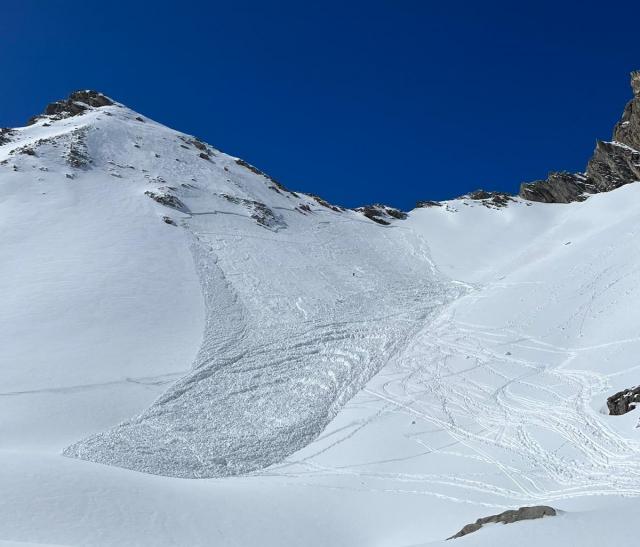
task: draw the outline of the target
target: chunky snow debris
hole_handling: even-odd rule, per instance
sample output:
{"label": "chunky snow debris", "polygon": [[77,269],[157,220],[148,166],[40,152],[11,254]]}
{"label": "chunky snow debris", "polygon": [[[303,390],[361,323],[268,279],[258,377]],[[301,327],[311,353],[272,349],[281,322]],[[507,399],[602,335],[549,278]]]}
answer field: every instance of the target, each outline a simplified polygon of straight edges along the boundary
{"label": "chunky snow debris", "polygon": [[246,473],[277,462],[315,439],[339,410],[439,307],[458,291],[430,269],[426,248],[420,255],[406,252],[420,243],[403,233],[393,238],[372,236],[369,225],[358,221],[331,223],[324,217],[296,215],[288,219],[289,228],[266,237],[260,225],[239,214],[196,214],[184,223],[194,236],[194,250],[207,308],[207,322],[202,345],[192,372],[171,388],[140,416],[107,432],[85,439],[65,450],[67,455],[153,473],[183,477],[208,477]]}

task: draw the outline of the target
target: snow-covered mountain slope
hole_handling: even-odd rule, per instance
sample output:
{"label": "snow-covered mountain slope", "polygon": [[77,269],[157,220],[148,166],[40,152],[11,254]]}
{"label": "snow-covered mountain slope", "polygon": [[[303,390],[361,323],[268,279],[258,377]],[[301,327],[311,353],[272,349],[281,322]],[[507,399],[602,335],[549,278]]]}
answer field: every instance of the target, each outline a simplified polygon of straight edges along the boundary
{"label": "snow-covered mountain slope", "polygon": [[[203,339],[190,371],[141,415],[107,432],[101,432],[66,449],[67,455],[164,475],[203,477],[242,473],[277,462],[314,439],[341,408],[425,320],[432,311],[454,293],[431,264],[424,243],[411,232],[386,229],[358,214],[288,191],[247,164],[223,154],[193,138],[151,122],[118,104],[98,107],[58,121],[47,117],[16,133],[4,147],[4,204],[16,242],[11,248],[25,265],[8,257],[8,281],[13,285],[22,268],[34,277],[19,288],[38,303],[34,308],[20,291],[15,295],[23,332],[39,315],[55,317],[53,328],[46,323],[26,337],[10,334],[7,373],[21,378],[25,367],[34,367],[31,383],[10,385],[10,391],[34,390],[51,382],[57,387],[121,381],[123,377],[162,378],[191,367],[197,330],[202,328],[202,299],[205,310]],[[62,333],[90,330],[76,348]],[[46,349],[35,362],[24,348],[37,342]],[[47,354],[57,351],[59,362],[52,363]],[[202,290],[195,289],[195,275],[200,277]],[[63,302],[65,318],[54,309]],[[24,220],[23,208],[36,218]]]}
{"label": "snow-covered mountain slope", "polygon": [[[546,503],[564,512],[557,517],[483,530],[453,541],[470,545],[604,544],[626,540],[637,511],[619,496],[640,496],[639,444],[636,414],[607,416],[606,396],[637,383],[639,334],[637,224],[640,213],[640,185],[632,184],[570,204],[533,203],[518,199],[494,209],[467,198],[412,211],[406,220],[386,216],[384,225],[311,196],[289,192],[251,166],[117,104],[79,108],[77,115],[64,117],[57,106],[30,126],[0,134],[0,278],[4,299],[0,315],[0,540],[66,545],[273,545],[400,546],[437,544],[477,518],[519,505]],[[220,477],[196,481],[174,477]]]}

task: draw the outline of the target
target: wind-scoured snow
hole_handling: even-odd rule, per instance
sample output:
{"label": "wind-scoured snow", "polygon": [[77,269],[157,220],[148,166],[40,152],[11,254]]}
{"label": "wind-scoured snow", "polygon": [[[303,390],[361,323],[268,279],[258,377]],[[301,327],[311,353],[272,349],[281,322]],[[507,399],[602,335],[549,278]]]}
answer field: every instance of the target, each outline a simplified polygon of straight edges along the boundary
{"label": "wind-scoured snow", "polygon": [[[549,504],[561,511],[557,517],[484,529],[455,541],[470,545],[602,545],[627,540],[636,516],[632,498],[640,495],[638,416],[607,416],[606,397],[638,383],[640,254],[637,243],[640,185],[633,184],[568,205],[532,203],[517,199],[496,210],[465,198],[414,212],[385,226],[307,195],[290,192],[249,165],[115,104],[79,116],[17,129],[0,149],[0,285],[4,299],[0,314],[0,541],[66,545],[210,545],[407,546],[439,544],[469,521],[520,505]],[[191,482],[174,477],[220,477]]]}

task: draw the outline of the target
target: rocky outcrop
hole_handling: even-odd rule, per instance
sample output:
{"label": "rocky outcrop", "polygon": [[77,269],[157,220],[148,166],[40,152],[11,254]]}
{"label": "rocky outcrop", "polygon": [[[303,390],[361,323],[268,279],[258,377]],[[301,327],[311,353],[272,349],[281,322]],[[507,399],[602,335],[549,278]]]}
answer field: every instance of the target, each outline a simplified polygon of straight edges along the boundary
{"label": "rocky outcrop", "polygon": [[623,415],[630,411],[635,409],[638,404],[640,404],[640,386],[636,386],[636,387],[623,390],[611,396],[607,400],[607,405],[610,415]]}
{"label": "rocky outcrop", "polygon": [[189,211],[188,207],[177,197],[167,193],[158,193],[151,191],[146,191],[145,194],[146,195],[158,203],[164,206],[172,208],[185,213],[188,213]]}
{"label": "rocky outcrop", "polygon": [[254,200],[250,200],[226,194],[220,194],[224,199],[231,203],[241,205],[248,210],[252,219],[255,220],[258,225],[273,231],[277,231],[287,227],[286,223],[280,215],[276,215],[266,204]]}
{"label": "rocky outcrop", "polygon": [[212,157],[215,156],[214,150],[207,146],[207,144],[201,141],[195,137],[179,136],[178,138],[185,144],[181,144],[180,147],[188,149],[191,145],[199,152],[198,155],[201,158],[212,162]]}
{"label": "rocky outcrop", "polygon": [[614,128],[612,142],[598,141],[585,173],[572,174],[565,172],[552,172],[547,179],[522,184],[519,195],[527,200],[551,203],[567,203],[584,200],[591,194],[610,191],[626,184],[640,180],[640,71],[633,71],[631,75],[631,85],[634,95],[633,99],[626,105],[621,119]]}
{"label": "rocky outcrop", "polygon": [[114,105],[113,101],[101,93],[93,90],[82,90],[71,93],[67,99],[53,102],[47,105],[43,114],[32,117],[28,120],[27,125],[31,125],[45,117],[51,120],[58,120],[82,114],[84,112],[90,108],[96,108]]}
{"label": "rocky outcrop", "polygon": [[423,201],[418,201],[416,204],[416,208],[422,208],[441,207],[442,203],[436,201],[428,200],[421,200]]}
{"label": "rocky outcrop", "polygon": [[480,201],[482,205],[492,208],[499,208],[507,206],[509,202],[514,201],[513,196],[505,192],[489,191],[480,189],[460,197],[463,199],[470,199],[476,201]]}
{"label": "rocky outcrop", "polygon": [[589,161],[587,169],[587,179],[593,186],[590,193],[596,193],[609,191],[634,181],[640,180],[640,151],[618,142],[607,142],[599,141],[592,157]]}
{"label": "rocky outcrop", "polygon": [[407,218],[407,214],[397,209],[380,204],[375,204],[356,208],[355,210],[361,213],[366,217],[375,222],[382,225],[389,225],[391,220],[394,219],[403,220]]}
{"label": "rocky outcrop", "polygon": [[0,146],[8,143],[11,142],[11,137],[14,133],[13,129],[9,128],[0,128]]}
{"label": "rocky outcrop", "polygon": [[531,183],[523,183],[520,189],[519,196],[527,200],[548,203],[568,203],[576,201],[581,201],[585,199],[584,195],[587,190],[586,176],[581,174],[574,174],[566,172],[552,172],[547,179],[535,181]]}
{"label": "rocky outcrop", "polygon": [[640,151],[640,71],[635,71],[631,73],[631,85],[634,95],[633,99],[626,104],[621,120],[617,123],[614,129],[613,140],[627,145]]}
{"label": "rocky outcrop", "polygon": [[91,160],[86,142],[87,130],[86,128],[79,128],[70,133],[70,137],[65,157],[66,162],[72,167],[78,169],[83,169],[89,167]]}
{"label": "rocky outcrop", "polygon": [[542,518],[546,516],[555,516],[557,513],[555,509],[549,506],[533,506],[529,507],[521,507],[516,510],[508,510],[499,514],[477,519],[474,523],[465,525],[459,532],[446,539],[455,539],[477,531],[486,524],[493,523],[497,523],[508,524],[524,520],[530,520]]}

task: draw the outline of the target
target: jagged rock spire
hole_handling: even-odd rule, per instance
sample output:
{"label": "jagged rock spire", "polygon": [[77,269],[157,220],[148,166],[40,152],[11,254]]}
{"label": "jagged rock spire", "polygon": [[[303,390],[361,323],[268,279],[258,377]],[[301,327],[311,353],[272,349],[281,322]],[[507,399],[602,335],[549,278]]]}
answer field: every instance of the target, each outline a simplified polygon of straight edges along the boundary
{"label": "jagged rock spire", "polygon": [[534,201],[564,203],[586,199],[587,194],[609,191],[629,183],[640,180],[640,71],[632,71],[631,76],[631,86],[635,96],[626,105],[621,119],[614,127],[612,142],[598,141],[594,152],[584,174],[558,173],[552,172],[547,179],[522,184],[519,196]]}

